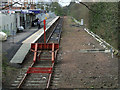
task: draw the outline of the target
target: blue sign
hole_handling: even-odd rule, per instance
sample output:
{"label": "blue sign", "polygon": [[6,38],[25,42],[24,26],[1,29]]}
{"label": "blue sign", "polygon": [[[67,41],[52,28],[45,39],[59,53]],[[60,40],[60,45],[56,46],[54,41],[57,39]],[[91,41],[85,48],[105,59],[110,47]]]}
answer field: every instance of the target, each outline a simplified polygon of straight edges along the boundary
{"label": "blue sign", "polygon": [[41,10],[21,10],[21,13],[26,14],[33,13],[37,14],[41,13],[45,13],[47,11]]}
{"label": "blue sign", "polygon": [[40,10],[30,10],[28,11],[32,12],[36,14],[40,13]]}
{"label": "blue sign", "polygon": [[24,13],[29,13],[29,11],[27,10],[21,10],[21,13],[26,14]]}

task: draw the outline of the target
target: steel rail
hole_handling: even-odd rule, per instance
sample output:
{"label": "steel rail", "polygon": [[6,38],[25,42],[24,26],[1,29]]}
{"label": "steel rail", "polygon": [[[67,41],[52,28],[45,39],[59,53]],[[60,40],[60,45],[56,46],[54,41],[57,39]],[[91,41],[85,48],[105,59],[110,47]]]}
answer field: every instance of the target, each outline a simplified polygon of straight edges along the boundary
{"label": "steel rail", "polygon": [[[53,73],[51,73],[49,76],[48,82],[47,83],[47,87],[46,88],[48,89],[50,85],[51,79]],[[56,60],[58,50],[58,48],[55,53],[55,58]],[[53,69],[55,64],[55,63],[53,63],[52,66]],[[53,72],[53,70],[51,71]]]}
{"label": "steel rail", "polygon": [[[46,88],[48,89],[50,85],[52,74],[52,72],[49,76],[47,84],[47,87]],[[52,68],[54,68],[54,62],[52,65]],[[53,73],[53,70],[52,71]]]}
{"label": "steel rail", "polygon": [[[20,88],[26,78],[28,74],[29,73],[25,73],[24,77],[23,78],[17,88]],[[30,67],[33,67],[34,63],[35,62],[33,62]]]}
{"label": "steel rail", "polygon": [[59,23],[59,21],[58,21],[52,32],[49,36],[47,40],[46,39],[46,43],[48,43],[55,30]]}
{"label": "steel rail", "polygon": [[[58,21],[52,32],[53,33],[50,33],[49,37],[47,39],[46,43],[48,43],[55,30],[59,23],[60,23],[62,22]],[[30,73],[25,73],[24,77],[23,78],[17,88],[20,88],[24,82],[26,78],[29,74]],[[51,72],[48,77],[47,84],[46,88],[49,88],[51,80],[52,74]],[[55,58],[56,60],[58,50],[58,48],[55,52]],[[58,42],[59,43],[60,42],[61,30],[60,32]],[[31,63],[30,67],[33,67],[35,63],[33,61],[32,64]],[[54,68],[55,63],[56,62],[52,63],[52,68]],[[42,50],[38,51],[40,52],[39,55],[42,53]],[[59,20],[61,19],[60,17]],[[34,51],[33,49],[32,51]],[[52,71],[53,73],[53,70]]]}
{"label": "steel rail", "polygon": [[[51,79],[53,73],[51,73],[49,76],[47,84],[47,87],[46,88],[48,89],[50,85]],[[63,31],[60,31],[58,42],[59,44],[60,42],[61,32]],[[55,58],[56,60],[58,50],[58,48],[55,53]],[[54,68],[55,62],[52,64],[52,68]],[[63,23],[63,21],[63,20],[59,22],[62,23]],[[53,72],[53,70],[51,71]],[[62,28],[61,27],[61,29],[62,29]],[[54,32],[54,31],[53,30],[53,32]],[[52,34],[53,34],[53,33],[52,32]],[[52,35],[51,34],[51,36],[52,36]]]}
{"label": "steel rail", "polygon": [[[62,30],[62,28],[61,28],[59,36],[58,42],[60,45],[60,41]],[[61,24],[63,24],[63,20],[62,18]]]}

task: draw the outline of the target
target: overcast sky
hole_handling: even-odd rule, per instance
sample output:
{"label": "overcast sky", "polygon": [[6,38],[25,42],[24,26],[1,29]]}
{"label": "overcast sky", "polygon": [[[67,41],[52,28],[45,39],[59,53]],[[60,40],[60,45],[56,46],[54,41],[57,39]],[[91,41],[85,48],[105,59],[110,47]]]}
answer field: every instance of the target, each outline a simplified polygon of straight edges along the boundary
{"label": "overcast sky", "polygon": [[[57,2],[63,6],[69,5],[71,1],[72,0],[34,0],[32,1],[39,2],[49,2],[54,1],[52,2]],[[21,2],[19,1],[23,2],[25,0],[13,0],[13,1],[17,2],[15,1]],[[33,0],[29,0],[27,1],[31,1]]]}
{"label": "overcast sky", "polygon": [[59,0],[59,4],[61,4],[63,6],[69,5],[71,0]]}
{"label": "overcast sky", "polygon": [[[57,2],[63,6],[69,5],[71,1],[72,1],[72,2],[76,0],[33,0],[34,1],[36,2],[40,1],[38,2],[49,2],[54,1],[52,2]],[[78,1],[87,2],[116,2],[120,1],[120,0],[80,0]],[[12,0],[15,1],[21,2],[19,1],[23,2],[25,0]],[[32,0],[28,0],[28,1],[32,1]]]}

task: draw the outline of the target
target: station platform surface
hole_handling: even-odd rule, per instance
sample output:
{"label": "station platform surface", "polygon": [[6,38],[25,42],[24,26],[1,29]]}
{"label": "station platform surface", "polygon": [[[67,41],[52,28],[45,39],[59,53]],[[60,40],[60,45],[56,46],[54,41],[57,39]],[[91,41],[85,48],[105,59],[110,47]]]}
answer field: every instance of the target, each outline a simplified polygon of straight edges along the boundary
{"label": "station platform surface", "polygon": [[[44,33],[44,29],[42,28],[28,38],[21,43],[33,43],[37,41],[43,34]],[[49,22],[46,26],[46,32],[50,27],[59,17],[54,18],[51,22]]]}
{"label": "station platform surface", "polygon": [[[44,29],[42,28],[40,29],[32,35],[22,42],[22,44],[18,51],[16,53],[11,60],[10,63],[16,63],[21,64],[24,60],[25,57],[29,51],[31,46],[31,43],[35,43],[44,33]],[[50,27],[51,25],[55,23],[55,21],[60,17],[58,16],[53,19],[52,20],[50,19],[47,21],[45,22],[47,23],[46,28],[46,32]]]}

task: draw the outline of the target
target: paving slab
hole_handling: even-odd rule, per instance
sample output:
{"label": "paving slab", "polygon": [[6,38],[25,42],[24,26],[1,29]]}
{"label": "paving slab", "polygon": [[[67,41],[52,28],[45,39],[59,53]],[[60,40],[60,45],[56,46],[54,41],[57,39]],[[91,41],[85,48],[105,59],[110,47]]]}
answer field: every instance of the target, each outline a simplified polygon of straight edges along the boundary
{"label": "paving slab", "polygon": [[22,44],[22,45],[14,56],[10,62],[11,63],[22,63],[29,50],[31,45],[29,44],[31,43],[26,43]]}

